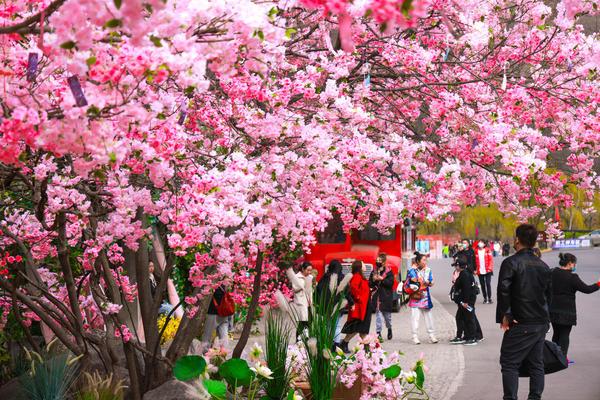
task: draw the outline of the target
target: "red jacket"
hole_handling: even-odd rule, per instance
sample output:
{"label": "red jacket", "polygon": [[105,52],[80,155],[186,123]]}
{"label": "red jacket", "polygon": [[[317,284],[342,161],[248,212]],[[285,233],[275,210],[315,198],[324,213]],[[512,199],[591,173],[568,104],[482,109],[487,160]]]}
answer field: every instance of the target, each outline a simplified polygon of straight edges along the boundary
{"label": "red jacket", "polygon": [[483,249],[476,248],[475,250],[476,274],[479,275],[480,273],[480,264],[479,251],[484,249],[485,253],[485,269],[487,273],[492,273],[493,271],[493,256],[492,251],[488,248],[487,247]]}
{"label": "red jacket", "polygon": [[367,307],[370,300],[370,289],[368,280],[365,279],[361,273],[355,273],[352,277],[349,283],[350,293],[355,304],[351,308],[348,314],[348,320],[364,320],[367,311]]}

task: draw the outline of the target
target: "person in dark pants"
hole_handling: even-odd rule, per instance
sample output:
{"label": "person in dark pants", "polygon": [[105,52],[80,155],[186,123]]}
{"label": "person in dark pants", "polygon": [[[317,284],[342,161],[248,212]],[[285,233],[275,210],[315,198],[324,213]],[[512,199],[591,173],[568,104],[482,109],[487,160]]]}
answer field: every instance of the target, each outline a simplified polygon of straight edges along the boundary
{"label": "person in dark pants", "polygon": [[472,272],[468,269],[467,260],[463,257],[457,257],[456,265],[460,271],[459,275],[454,285],[454,300],[458,306],[457,315],[457,321],[459,321],[464,331],[464,345],[475,345],[479,342],[477,341],[476,322],[474,312],[477,293],[475,289],[475,279]]}
{"label": "person in dark pants", "polygon": [[393,290],[394,278],[393,273],[390,267],[386,264],[387,256],[385,253],[379,253],[376,263],[376,269],[372,271],[369,280],[372,293],[372,309],[376,310],[376,332],[381,343],[383,340],[382,336],[383,322],[384,320],[387,330],[387,339],[391,341],[393,337],[392,326]]}
{"label": "person in dark pants", "polygon": [[528,400],[540,400],[544,389],[544,370],[543,353],[545,336],[549,326],[549,307],[552,297],[552,274],[549,267],[539,258],[535,256],[532,250],[536,243],[538,235],[537,229],[533,225],[524,224],[517,227],[514,245],[516,253],[502,262],[498,278],[496,320],[504,331],[500,354],[500,360],[503,384],[504,400],[518,400],[519,369],[523,361],[527,360],[529,364],[530,384]]}
{"label": "person in dark pants", "polygon": [[591,293],[598,291],[600,287],[600,281],[591,285],[585,284],[575,272],[576,270],[577,259],[573,254],[567,253],[559,253],[559,263],[560,267],[552,270],[552,279],[553,299],[550,308],[550,319],[552,323],[553,333],[552,341],[560,346],[565,356],[567,356],[569,345],[569,338],[572,327],[576,325],[577,321],[576,304],[576,292]]}
{"label": "person in dark pants", "polygon": [[476,270],[476,265],[475,252],[472,246],[468,240],[463,240],[460,244],[459,250],[454,257],[457,258],[461,256],[466,258],[467,262],[467,266],[474,274]]}
{"label": "person in dark pants", "polygon": [[365,279],[363,274],[367,271],[363,262],[359,260],[355,260],[352,264],[351,268],[352,278],[349,283],[349,289],[352,301],[349,306],[347,321],[341,330],[345,335],[341,343],[340,347],[345,353],[349,353],[349,343],[352,338],[358,334],[363,338],[369,334],[372,314],[372,307],[370,287],[367,279]]}
{"label": "person in dark pants", "polygon": [[510,245],[507,243],[505,243],[502,247],[502,256],[507,257],[505,256],[509,256],[510,250]]}
{"label": "person in dark pants", "polygon": [[478,276],[484,300],[484,304],[492,303],[491,279],[493,274],[493,256],[491,251],[482,240],[478,244],[478,248],[475,254],[476,268],[475,274]]}
{"label": "person in dark pants", "polygon": [[[337,289],[344,279],[344,275],[342,271],[342,264],[338,259],[334,259],[329,264],[325,273],[319,281],[316,287],[316,296],[318,304],[328,304],[339,301],[340,299],[346,295],[344,291],[336,295]],[[338,314],[334,338],[334,349],[340,346],[342,325],[340,316]]]}

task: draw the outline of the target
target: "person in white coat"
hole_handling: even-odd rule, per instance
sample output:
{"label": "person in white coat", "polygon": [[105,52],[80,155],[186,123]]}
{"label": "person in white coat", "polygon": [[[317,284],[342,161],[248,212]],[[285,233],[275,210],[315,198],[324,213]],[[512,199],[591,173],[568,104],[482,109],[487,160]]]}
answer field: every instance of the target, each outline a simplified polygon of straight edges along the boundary
{"label": "person in white coat", "polygon": [[292,287],[294,293],[294,297],[291,304],[292,316],[297,324],[296,337],[299,338],[303,332],[308,327],[309,315],[309,308],[312,302],[313,282],[312,265],[308,262],[303,262],[300,267],[299,272],[295,273],[291,268],[287,270],[287,275]]}

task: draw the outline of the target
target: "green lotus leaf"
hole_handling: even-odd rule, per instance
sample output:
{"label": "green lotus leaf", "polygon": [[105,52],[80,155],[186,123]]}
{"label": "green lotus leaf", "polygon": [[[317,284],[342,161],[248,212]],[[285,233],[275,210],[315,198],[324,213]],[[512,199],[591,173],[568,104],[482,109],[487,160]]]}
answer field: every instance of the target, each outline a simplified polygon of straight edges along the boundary
{"label": "green lotus leaf", "polygon": [[255,377],[255,373],[249,368],[248,364],[245,360],[237,358],[232,358],[222,363],[219,367],[219,375],[231,385],[235,387],[240,386],[249,386],[252,381]]}
{"label": "green lotus leaf", "polygon": [[205,388],[212,398],[218,400],[222,400],[226,399],[227,389],[225,382],[214,380],[203,380],[203,384]]}
{"label": "green lotus leaf", "polygon": [[205,372],[207,364],[204,358],[200,356],[194,355],[189,355],[181,357],[177,360],[173,369],[173,373],[176,379],[183,381],[188,381],[197,378]]}
{"label": "green lotus leaf", "polygon": [[380,371],[381,374],[388,380],[396,379],[400,374],[402,370],[400,366],[396,364],[397,365],[392,365]]}

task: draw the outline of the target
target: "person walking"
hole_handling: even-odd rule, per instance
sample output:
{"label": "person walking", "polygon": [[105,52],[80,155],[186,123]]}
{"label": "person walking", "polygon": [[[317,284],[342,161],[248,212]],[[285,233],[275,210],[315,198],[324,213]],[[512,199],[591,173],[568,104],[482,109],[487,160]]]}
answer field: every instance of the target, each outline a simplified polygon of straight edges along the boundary
{"label": "person walking", "polygon": [[366,272],[366,268],[363,262],[359,260],[355,260],[352,264],[351,269],[352,277],[350,281],[349,286],[351,301],[349,305],[349,310],[347,320],[342,330],[345,335],[343,339],[340,347],[345,353],[349,353],[349,343],[352,338],[358,334],[363,338],[369,334],[372,314],[371,299],[371,293],[368,280],[363,276]]}
{"label": "person walking", "polygon": [[421,343],[418,336],[419,322],[422,315],[424,318],[431,343],[439,343],[435,335],[435,329],[432,311],[433,306],[430,293],[430,288],[434,284],[431,270],[427,265],[427,256],[419,252],[415,252],[414,266],[408,271],[406,280],[408,285],[415,284],[419,286],[419,290],[411,295],[408,305],[411,309],[411,323],[413,342],[417,345]]}
{"label": "person walking", "polygon": [[493,252],[493,256],[494,258],[500,255],[501,250],[501,246],[499,241],[494,241],[492,245]]}
{"label": "person walking", "polygon": [[491,280],[493,273],[493,255],[489,247],[485,246],[485,242],[479,241],[475,259],[476,263],[475,272],[479,279],[480,285],[484,300],[484,304],[493,303],[492,299]]}
{"label": "person walking", "polygon": [[450,248],[448,244],[445,244],[442,248],[442,252],[443,258],[449,258],[450,254]]}
{"label": "person walking", "polygon": [[550,306],[550,318],[553,330],[553,334],[552,341],[561,347],[564,355],[567,356],[569,345],[569,338],[572,327],[576,325],[577,321],[576,302],[576,293],[580,292],[588,294],[598,291],[600,287],[600,281],[590,285],[585,284],[576,273],[577,258],[573,254],[567,253],[559,253],[559,263],[560,267],[552,270],[552,289],[553,293],[552,302]]}
{"label": "person walking", "polygon": [[218,313],[218,305],[222,302],[226,292],[224,286],[221,285],[215,289],[208,309],[202,337],[202,342],[209,347],[213,344],[213,335],[216,331],[216,336],[219,339],[219,343],[225,347],[228,345],[229,333],[229,316],[220,316]]}
{"label": "person walking", "polygon": [[506,257],[509,256],[510,252],[510,244],[508,243],[504,243],[504,245],[502,247],[502,256]]}
{"label": "person walking", "polygon": [[524,224],[517,227],[514,245],[516,253],[502,262],[498,278],[496,320],[500,325],[504,332],[500,353],[500,360],[503,384],[504,400],[517,400],[519,380],[519,368],[524,360],[528,360],[530,379],[529,400],[540,400],[544,389],[544,368],[543,353],[545,337],[549,327],[549,313],[548,309],[552,296],[552,274],[549,267],[539,258],[535,256],[532,250],[537,241],[538,231],[533,225]]}
{"label": "person walking", "polygon": [[[459,267],[458,260],[460,258],[465,266],[466,264],[466,260],[464,255],[454,257],[453,263],[451,265],[454,269],[452,275],[451,282],[450,299],[453,303],[458,296],[456,282],[460,274],[461,270]],[[455,317],[455,321],[457,329],[456,337],[450,340],[450,344],[461,344],[465,342],[464,337],[464,326],[461,314],[457,311]]]}
{"label": "person walking", "polygon": [[475,279],[474,275],[467,267],[467,260],[463,257],[458,257],[455,265],[459,273],[454,285],[454,301],[458,307],[456,318],[460,323],[464,332],[464,337],[461,341],[466,345],[478,345],[475,315],[475,305],[477,294]]}
{"label": "person walking", "polygon": [[467,267],[474,273],[476,269],[475,253],[472,246],[469,241],[465,239],[462,242],[459,250],[455,257],[456,258],[462,255],[466,258],[467,262]]}
{"label": "person walking", "polygon": [[[340,298],[337,296],[344,296],[344,293],[335,294],[331,292],[336,289],[342,282],[345,276],[342,272],[342,265],[340,261],[334,258],[327,266],[327,270],[318,283],[316,287],[316,299],[323,304],[328,304],[331,300],[336,301]],[[334,337],[334,349],[340,345],[341,337],[341,331],[342,327],[341,322],[341,318],[338,316],[336,323],[336,327]]]}
{"label": "person walking", "polygon": [[387,256],[385,253],[380,253],[376,262],[376,268],[371,274],[369,281],[372,292],[372,306],[376,313],[376,329],[379,340],[383,342],[382,332],[383,324],[384,319],[387,330],[387,339],[391,341],[393,337],[392,326],[393,292],[394,278],[393,273],[390,267],[386,264]]}
{"label": "person walking", "polygon": [[306,261],[301,264],[297,273],[295,273],[290,267],[286,272],[288,278],[291,284],[294,295],[293,301],[291,302],[293,317],[297,323],[296,334],[297,341],[308,326],[309,316],[309,308],[312,301],[313,283],[312,264]]}

